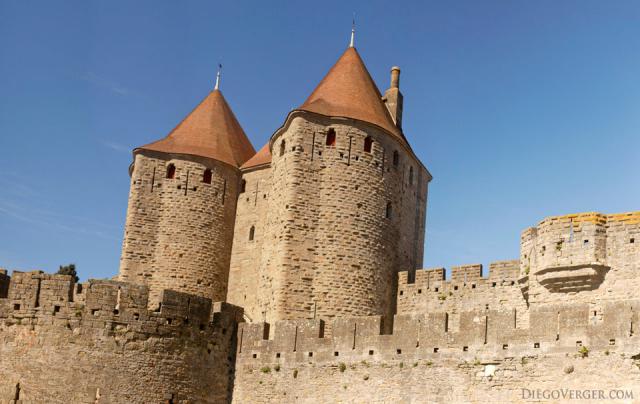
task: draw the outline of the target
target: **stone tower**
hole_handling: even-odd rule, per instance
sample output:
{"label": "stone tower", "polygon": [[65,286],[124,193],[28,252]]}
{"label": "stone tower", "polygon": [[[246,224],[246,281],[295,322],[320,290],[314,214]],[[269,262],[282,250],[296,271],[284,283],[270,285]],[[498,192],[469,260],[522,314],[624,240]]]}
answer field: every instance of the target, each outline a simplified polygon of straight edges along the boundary
{"label": "stone tower", "polygon": [[[385,102],[355,48],[349,47],[305,102],[289,114],[283,126],[272,135],[269,146],[271,155],[260,165],[245,166],[243,173],[250,195],[239,201],[230,281],[229,302],[243,306],[247,315],[254,321],[309,318],[327,318],[343,316],[390,315],[394,313],[397,272],[405,270],[411,273],[422,264],[427,187],[431,176],[414,154],[395,119],[400,122],[402,102],[397,85],[399,69],[394,69],[394,89]],[[251,184],[268,185],[269,191],[253,196]],[[247,254],[259,255],[250,268],[246,265]]]}
{"label": "stone tower", "polygon": [[130,169],[131,184],[119,276],[119,280],[148,285],[150,289],[150,303],[158,303],[162,289],[171,289],[195,294],[218,301],[225,299],[240,177],[239,167],[256,153],[223,96],[217,87],[165,138],[133,150],[134,160]]}

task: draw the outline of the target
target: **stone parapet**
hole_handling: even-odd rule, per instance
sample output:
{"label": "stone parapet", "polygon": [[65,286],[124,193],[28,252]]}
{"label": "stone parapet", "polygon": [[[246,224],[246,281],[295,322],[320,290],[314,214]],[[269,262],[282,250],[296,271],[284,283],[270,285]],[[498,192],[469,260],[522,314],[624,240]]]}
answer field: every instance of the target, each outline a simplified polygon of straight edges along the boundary
{"label": "stone parapet", "polygon": [[[81,285],[74,284],[71,276],[35,272],[14,272],[9,283],[7,296],[0,299],[0,403],[8,402],[18,395],[21,402],[74,402],[83,403],[106,402],[130,402],[134,403],[165,402],[182,403],[191,402],[218,403],[230,400],[234,364],[237,323],[242,320],[242,308],[185,293],[168,290],[161,292],[159,310],[148,310],[149,288],[145,286],[110,280],[92,280]],[[65,369],[56,372],[49,369]]]}
{"label": "stone parapet", "polygon": [[398,274],[397,314],[421,313],[444,310],[457,312],[462,310],[496,308],[504,305],[526,309],[526,303],[518,282],[520,270],[518,260],[491,262],[488,277],[482,277],[482,264],[475,264],[458,266],[451,268],[451,277],[447,280],[445,276],[446,272],[444,268],[427,269],[416,271],[414,282],[410,282],[409,273],[405,271]]}
{"label": "stone parapet", "polygon": [[531,309],[528,327],[521,326],[517,318],[519,312],[513,309],[463,311],[458,326],[451,325],[451,318],[447,312],[440,312],[395,316],[391,334],[383,334],[382,317],[378,316],[335,319],[330,337],[324,334],[325,323],[321,320],[281,321],[271,325],[267,323],[241,323],[238,332],[238,364],[266,364],[374,360],[387,360],[448,357],[465,358],[483,357],[488,358],[536,355],[561,352],[576,353],[586,350],[597,351],[614,351],[620,347],[629,348],[640,342],[638,334],[633,332],[633,328],[640,320],[640,299],[622,302],[610,303],[594,316],[587,304],[568,305]]}

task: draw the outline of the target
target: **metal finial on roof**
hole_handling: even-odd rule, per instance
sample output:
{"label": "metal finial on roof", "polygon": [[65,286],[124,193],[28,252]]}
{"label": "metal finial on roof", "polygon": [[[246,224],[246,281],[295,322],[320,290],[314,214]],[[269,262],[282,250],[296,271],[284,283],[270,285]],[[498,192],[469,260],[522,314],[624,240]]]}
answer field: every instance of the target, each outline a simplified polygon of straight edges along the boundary
{"label": "metal finial on roof", "polygon": [[351,34],[350,43],[349,47],[352,48],[354,47],[355,28],[355,12],[353,15],[352,23],[352,27]]}
{"label": "metal finial on roof", "polygon": [[216,76],[216,80],[214,90],[218,90],[219,88],[220,80],[221,76],[222,64],[219,64]]}

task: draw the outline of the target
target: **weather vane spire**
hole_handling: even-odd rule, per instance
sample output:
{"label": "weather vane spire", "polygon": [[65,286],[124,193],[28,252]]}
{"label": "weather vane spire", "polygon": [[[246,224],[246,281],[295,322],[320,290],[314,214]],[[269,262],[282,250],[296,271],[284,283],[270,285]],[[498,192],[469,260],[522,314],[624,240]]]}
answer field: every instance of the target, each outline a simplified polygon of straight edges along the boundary
{"label": "weather vane spire", "polygon": [[220,79],[221,77],[222,64],[219,64],[216,76],[216,80],[214,90],[219,90]]}
{"label": "weather vane spire", "polygon": [[355,31],[355,11],[353,14],[352,25],[350,41],[350,43],[349,47],[353,48],[354,47]]}

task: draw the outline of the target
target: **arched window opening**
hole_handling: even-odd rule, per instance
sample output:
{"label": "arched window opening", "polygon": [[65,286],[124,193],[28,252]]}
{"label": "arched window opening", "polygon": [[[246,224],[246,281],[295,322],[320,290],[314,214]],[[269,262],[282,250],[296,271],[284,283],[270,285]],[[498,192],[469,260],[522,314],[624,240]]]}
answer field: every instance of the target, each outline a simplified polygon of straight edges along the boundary
{"label": "arched window opening", "polygon": [[283,156],[285,152],[286,144],[285,140],[282,140],[280,144],[279,156]]}
{"label": "arched window opening", "polygon": [[398,166],[399,162],[399,154],[397,150],[394,150],[393,157],[393,164],[394,166]]}
{"label": "arched window opening", "polygon": [[253,241],[254,240],[255,232],[255,226],[251,226],[250,230],[249,231],[249,241]]}
{"label": "arched window opening", "polygon": [[240,187],[240,193],[244,193],[246,190],[246,180],[242,179],[244,180],[241,180]]}
{"label": "arched window opening", "polygon": [[204,170],[202,182],[207,184],[211,184],[212,180],[212,170],[207,168],[205,171]]}
{"label": "arched window opening", "polygon": [[335,146],[336,142],[336,133],[334,129],[332,128],[328,130],[326,136],[326,145],[329,146]]}
{"label": "arched window opening", "polygon": [[414,175],[413,167],[410,167],[409,172],[409,185],[413,185],[413,181]]}
{"label": "arched window opening", "polygon": [[174,164],[170,164],[167,166],[166,177],[168,179],[174,179],[175,177],[176,168]]}
{"label": "arched window opening", "polygon": [[392,203],[390,202],[388,202],[386,207],[386,211],[385,216],[387,219],[391,219],[392,215]]}
{"label": "arched window opening", "polygon": [[373,139],[369,136],[367,136],[364,141],[364,151],[370,153],[372,152]]}

